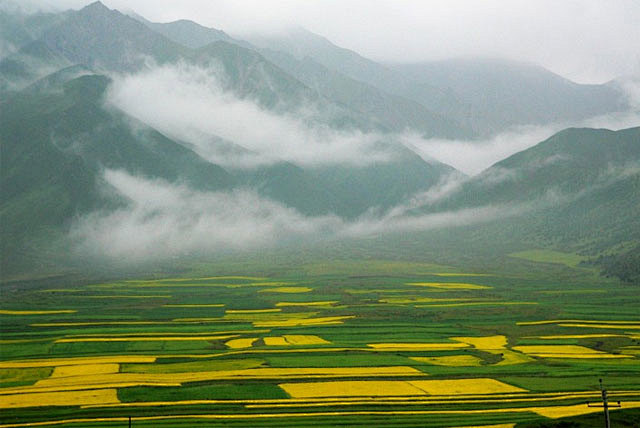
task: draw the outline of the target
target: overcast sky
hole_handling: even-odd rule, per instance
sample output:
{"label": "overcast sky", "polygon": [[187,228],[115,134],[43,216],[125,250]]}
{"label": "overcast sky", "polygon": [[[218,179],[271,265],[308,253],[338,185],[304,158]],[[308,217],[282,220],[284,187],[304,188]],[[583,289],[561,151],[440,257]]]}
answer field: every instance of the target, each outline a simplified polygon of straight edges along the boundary
{"label": "overcast sky", "polygon": [[[391,62],[414,62],[423,60],[470,56],[504,57],[537,63],[578,82],[599,83],[625,74],[640,73],[640,0],[397,0],[114,0],[103,0],[111,8],[133,10],[151,20],[159,22],[188,19],[238,35],[254,32],[275,31],[288,26],[300,25],[331,40],[338,45],[352,49],[372,59]],[[22,0],[45,2],[77,8],[91,2],[86,0]]]}

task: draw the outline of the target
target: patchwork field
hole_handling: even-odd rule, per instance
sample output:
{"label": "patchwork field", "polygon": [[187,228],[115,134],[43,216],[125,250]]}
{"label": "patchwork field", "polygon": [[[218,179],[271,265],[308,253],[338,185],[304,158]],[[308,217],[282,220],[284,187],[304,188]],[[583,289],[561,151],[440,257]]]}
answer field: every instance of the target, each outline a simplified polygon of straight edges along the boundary
{"label": "patchwork field", "polygon": [[[364,261],[348,269],[324,267],[284,275],[237,275],[130,280],[104,283],[70,284],[43,281],[21,288],[6,287],[0,309],[0,427],[46,426],[67,427],[124,426],[130,415],[135,427],[176,426],[333,426],[510,427],[600,412],[586,403],[599,401],[598,378],[603,378],[612,400],[623,402],[621,414],[637,418],[640,399],[640,298],[632,286],[590,279],[561,282],[496,273],[471,273],[459,268],[406,264],[400,269],[386,269],[390,264]],[[536,261],[536,253],[515,256]],[[567,272],[577,268],[567,261]]]}

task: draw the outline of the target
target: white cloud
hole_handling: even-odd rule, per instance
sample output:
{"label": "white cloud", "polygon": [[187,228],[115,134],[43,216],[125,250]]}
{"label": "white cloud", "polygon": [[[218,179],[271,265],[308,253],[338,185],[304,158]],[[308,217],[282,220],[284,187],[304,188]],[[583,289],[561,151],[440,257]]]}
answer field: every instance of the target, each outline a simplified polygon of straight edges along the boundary
{"label": "white cloud", "polygon": [[199,192],[182,185],[132,176],[122,171],[106,170],[104,177],[106,182],[128,201],[128,205],[117,210],[95,212],[78,219],[69,234],[77,254],[130,264],[170,259],[174,257],[277,246],[290,243],[372,236],[400,231],[417,231],[479,223],[520,213],[526,208],[521,206],[478,207],[457,211],[423,215],[407,215],[408,210],[433,202],[451,189],[445,184],[429,196],[381,214],[368,213],[353,221],[346,221],[333,215],[307,217],[293,209],[259,196],[251,190],[240,190],[229,192]]}
{"label": "white cloud", "polygon": [[513,127],[504,132],[483,140],[463,140],[425,139],[418,134],[409,132],[399,137],[406,145],[427,160],[434,159],[452,166],[468,175],[475,175],[498,162],[514,154],[531,147],[547,139],[556,133],[569,127],[603,128],[613,130],[617,130],[640,126],[640,82],[628,79],[620,83],[620,87],[624,90],[630,105],[631,110],[598,116],[575,122],[555,123],[542,126],[529,125]]}
{"label": "white cloud", "polygon": [[470,175],[475,175],[497,162],[513,154],[526,149],[546,139],[554,133],[553,127],[529,126],[520,126],[485,140],[463,140],[425,139],[417,134],[407,134],[402,138],[407,144],[414,148],[419,154],[427,159],[432,158],[450,165],[463,172]]}
{"label": "white cloud", "polygon": [[[226,166],[241,167],[284,160],[303,165],[346,163],[360,165],[388,160],[392,154],[379,145],[380,136],[356,131],[339,131],[313,121],[312,114],[315,106],[300,106],[299,110],[290,114],[277,114],[262,108],[252,100],[239,98],[229,91],[223,90],[218,77],[219,71],[214,68],[205,68],[182,63],[175,65],[155,67],[137,74],[116,77],[109,91],[108,102],[166,134],[194,145],[199,154],[212,162]],[[221,142],[216,136],[226,140]]]}
{"label": "white cloud", "polygon": [[182,185],[135,177],[121,171],[106,170],[104,179],[129,201],[129,206],[110,212],[97,212],[80,219],[72,230],[72,237],[80,253],[126,260],[133,263],[153,258],[162,258],[199,252],[212,252],[233,249],[243,249],[280,244],[294,236],[317,234],[328,228],[335,230],[341,221],[333,216],[306,218],[294,210],[260,197],[252,191],[242,190],[231,192],[199,192]]}

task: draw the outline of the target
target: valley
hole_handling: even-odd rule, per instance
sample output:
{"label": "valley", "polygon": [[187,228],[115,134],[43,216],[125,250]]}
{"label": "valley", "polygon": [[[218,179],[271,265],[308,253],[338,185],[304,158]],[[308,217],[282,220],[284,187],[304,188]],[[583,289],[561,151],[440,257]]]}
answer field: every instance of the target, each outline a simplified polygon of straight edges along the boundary
{"label": "valley", "polygon": [[609,396],[612,427],[637,427],[640,420],[640,79],[635,65],[637,29],[628,25],[640,11],[634,2],[571,4],[552,2],[531,9],[512,2],[357,2],[232,2],[153,2],[0,0],[0,428],[43,427],[280,427],[587,428],[603,426],[601,378]]}

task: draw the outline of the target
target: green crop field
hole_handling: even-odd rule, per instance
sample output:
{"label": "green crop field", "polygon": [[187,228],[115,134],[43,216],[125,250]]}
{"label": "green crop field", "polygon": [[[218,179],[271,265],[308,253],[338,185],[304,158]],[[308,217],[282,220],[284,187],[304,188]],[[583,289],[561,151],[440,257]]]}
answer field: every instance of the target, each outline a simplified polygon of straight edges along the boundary
{"label": "green crop field", "polygon": [[519,270],[474,273],[461,267],[383,261],[309,263],[273,276],[256,265],[230,271],[216,266],[205,275],[168,278],[145,278],[66,285],[54,280],[5,288],[0,312],[2,331],[0,377],[0,427],[43,426],[124,426],[131,416],[133,426],[294,426],[379,425],[445,427],[490,426],[539,426],[562,417],[599,422],[600,410],[586,405],[600,400],[598,379],[603,377],[611,399],[623,403],[618,415],[637,420],[640,397],[640,298],[631,286],[600,278],[570,262],[560,267],[563,279],[575,272],[576,281],[554,281],[552,275],[527,272],[529,264],[548,260],[535,256],[523,260]]}

